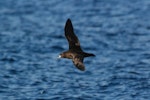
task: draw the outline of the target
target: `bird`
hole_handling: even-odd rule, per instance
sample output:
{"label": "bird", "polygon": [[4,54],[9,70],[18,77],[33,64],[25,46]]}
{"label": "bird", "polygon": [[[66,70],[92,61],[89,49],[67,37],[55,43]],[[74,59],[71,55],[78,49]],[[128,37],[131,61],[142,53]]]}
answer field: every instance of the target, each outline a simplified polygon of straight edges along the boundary
{"label": "bird", "polygon": [[85,71],[85,65],[83,63],[84,58],[86,57],[95,56],[95,55],[91,53],[87,53],[83,51],[80,45],[80,43],[78,37],[75,35],[73,26],[70,18],[68,18],[66,22],[64,30],[65,32],[65,36],[68,41],[69,46],[69,50],[63,52],[59,54],[58,58],[63,58],[72,59],[72,61],[76,67],[78,69],[82,71]]}

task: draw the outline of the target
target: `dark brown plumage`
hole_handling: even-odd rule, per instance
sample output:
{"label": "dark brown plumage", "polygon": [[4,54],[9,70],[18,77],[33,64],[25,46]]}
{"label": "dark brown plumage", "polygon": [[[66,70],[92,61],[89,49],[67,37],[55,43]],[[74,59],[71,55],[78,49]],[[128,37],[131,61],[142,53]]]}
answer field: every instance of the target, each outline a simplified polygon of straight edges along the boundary
{"label": "dark brown plumage", "polygon": [[69,45],[69,50],[64,52],[59,55],[59,58],[65,58],[72,59],[73,62],[76,67],[80,70],[84,71],[85,69],[85,67],[83,63],[84,57],[95,56],[94,54],[90,53],[83,52],[83,51],[80,46],[80,43],[76,35],[75,35],[72,23],[70,19],[68,19],[66,23],[65,27],[64,31],[65,29],[65,36],[68,41]]}

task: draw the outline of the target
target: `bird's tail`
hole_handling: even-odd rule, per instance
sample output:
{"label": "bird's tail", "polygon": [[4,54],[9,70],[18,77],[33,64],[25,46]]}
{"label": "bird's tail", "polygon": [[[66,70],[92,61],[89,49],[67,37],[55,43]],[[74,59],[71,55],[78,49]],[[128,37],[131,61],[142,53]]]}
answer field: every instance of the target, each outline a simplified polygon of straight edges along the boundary
{"label": "bird's tail", "polygon": [[84,57],[96,56],[94,54],[90,53],[84,53]]}

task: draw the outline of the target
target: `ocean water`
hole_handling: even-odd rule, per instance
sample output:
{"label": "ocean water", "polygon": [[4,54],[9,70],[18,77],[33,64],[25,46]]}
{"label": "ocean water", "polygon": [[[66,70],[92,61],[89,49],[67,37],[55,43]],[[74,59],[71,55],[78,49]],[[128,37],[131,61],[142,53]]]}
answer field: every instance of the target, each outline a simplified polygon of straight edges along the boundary
{"label": "ocean water", "polygon": [[[1,0],[0,3],[0,100],[150,100],[150,0]],[[82,72],[75,68],[71,60],[63,59],[57,59],[57,56],[62,52],[68,49],[68,44],[64,34],[64,24],[69,17],[71,19],[74,26],[75,32],[79,39],[82,47],[84,51],[94,53],[96,57],[85,58],[84,63],[86,67],[86,71]]]}

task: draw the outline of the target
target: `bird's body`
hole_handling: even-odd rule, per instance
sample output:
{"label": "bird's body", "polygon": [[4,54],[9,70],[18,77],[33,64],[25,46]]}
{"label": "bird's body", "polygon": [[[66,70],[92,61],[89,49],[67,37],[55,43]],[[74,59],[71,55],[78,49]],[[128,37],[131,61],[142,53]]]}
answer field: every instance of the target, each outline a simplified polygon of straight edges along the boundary
{"label": "bird's body", "polygon": [[68,19],[65,26],[65,35],[68,41],[69,45],[69,50],[64,52],[59,55],[59,58],[65,58],[72,59],[73,62],[76,67],[80,70],[84,71],[85,69],[85,67],[83,63],[84,57],[95,56],[95,55],[91,53],[87,53],[82,50],[80,46],[80,43],[77,37],[74,33],[74,30],[70,19]]}

